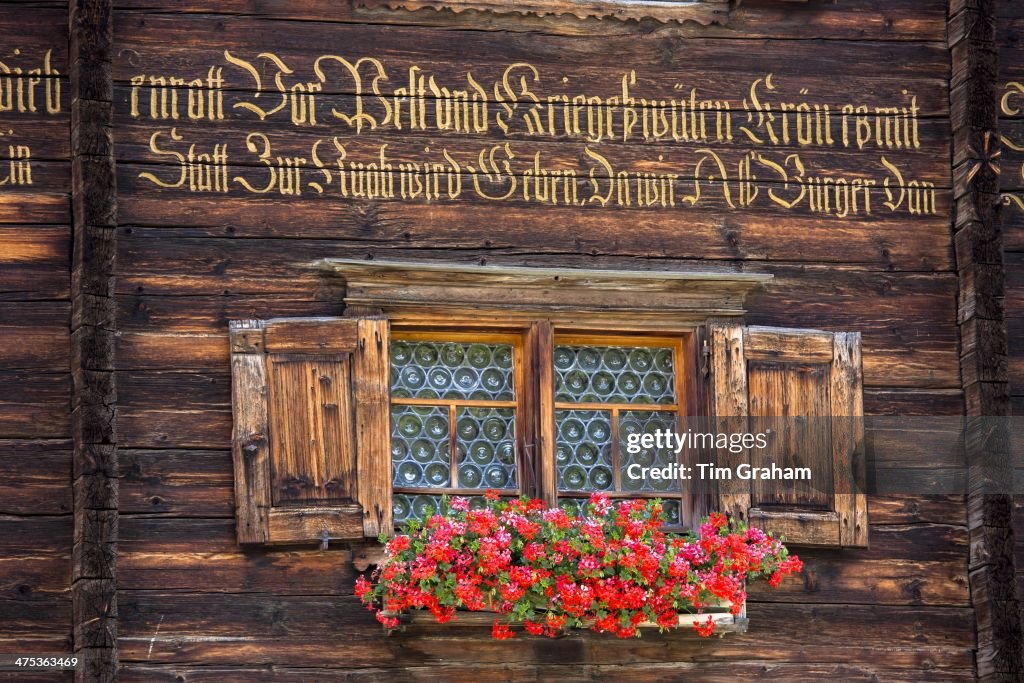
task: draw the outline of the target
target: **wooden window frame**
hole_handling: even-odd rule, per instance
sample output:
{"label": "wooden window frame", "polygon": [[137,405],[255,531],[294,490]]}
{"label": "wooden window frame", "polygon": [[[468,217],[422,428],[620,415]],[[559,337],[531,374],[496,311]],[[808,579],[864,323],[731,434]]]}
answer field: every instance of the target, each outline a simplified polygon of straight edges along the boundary
{"label": "wooden window frame", "polygon": [[[457,407],[493,407],[512,408],[515,412],[515,450],[518,490],[501,489],[504,495],[530,494],[529,488],[524,485],[527,480],[521,452],[529,436],[526,432],[530,403],[527,399],[529,387],[525,363],[525,347],[527,341],[523,332],[513,333],[490,330],[484,331],[472,331],[472,325],[463,325],[457,330],[432,330],[424,328],[405,330],[400,325],[392,323],[391,341],[465,342],[476,343],[509,344],[513,350],[513,366],[514,400],[505,402],[452,399],[434,399],[390,398],[390,406],[402,405],[432,407],[446,406],[449,411],[450,464],[452,481],[457,481],[457,456],[455,428],[455,411]],[[481,495],[486,489],[467,489],[456,486],[425,488],[392,486],[392,492],[410,495]]]}
{"label": "wooden window frame", "polygon": [[[671,347],[676,361],[674,374],[677,397],[672,410],[678,420],[691,419],[705,411],[699,403],[698,366],[690,361],[697,357],[698,329],[693,325],[678,326],[670,331],[600,329],[600,320],[580,321],[576,324],[557,324],[547,319],[513,322],[497,320],[482,322],[468,318],[442,318],[435,322],[418,317],[412,320],[390,318],[392,340],[522,342],[514,361],[517,390],[516,450],[520,494],[540,498],[553,507],[562,498],[586,498],[590,492],[560,492],[557,485],[557,430],[555,412],[562,404],[554,400],[555,386],[553,352],[556,345],[567,342],[591,345],[623,345],[637,347]],[[712,509],[711,502],[694,500],[702,493],[668,493],[609,491],[610,498],[671,498],[680,504],[681,529]],[[410,489],[393,485],[392,492],[409,495],[482,495],[485,490],[440,487],[432,489]],[[467,403],[462,401],[392,399],[391,404],[416,404]],[[614,404],[619,409],[651,410],[652,404]],[[587,409],[592,404],[563,404],[578,409]],[[593,409],[610,410],[602,405]]]}
{"label": "wooden window frame", "polygon": [[[693,417],[693,411],[697,409],[695,369],[686,361],[694,355],[696,330],[692,328],[672,335],[660,334],[623,333],[617,331],[580,333],[573,330],[555,328],[553,349],[563,345],[594,346],[617,346],[663,348],[672,348],[674,362],[674,382],[676,397],[674,404],[667,406],[656,404],[596,403],[574,403],[553,401],[551,415],[541,415],[542,420],[555,420],[555,412],[559,410],[594,410],[609,411],[613,414],[611,442],[612,446],[614,490],[606,492],[610,498],[650,498],[677,499],[682,511],[685,492],[629,492],[621,490],[622,469],[621,439],[617,427],[619,411],[674,412],[678,425],[685,419]],[[589,496],[589,491],[562,491],[557,489],[557,463],[552,463],[550,471],[555,473],[555,491],[558,500],[585,498]],[[557,439],[541,453],[542,465],[546,458],[556,461]]]}

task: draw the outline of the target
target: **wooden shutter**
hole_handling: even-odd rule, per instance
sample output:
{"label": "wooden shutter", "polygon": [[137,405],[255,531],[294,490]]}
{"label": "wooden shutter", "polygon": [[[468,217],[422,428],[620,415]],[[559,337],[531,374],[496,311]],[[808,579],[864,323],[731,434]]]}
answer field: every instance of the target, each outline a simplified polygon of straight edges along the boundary
{"label": "wooden shutter", "polygon": [[391,471],[389,437],[389,396],[388,323],[382,318],[297,318],[230,322],[232,379],[233,451],[238,542],[245,544],[283,544],[372,537],[391,530]]}
{"label": "wooden shutter", "polygon": [[863,409],[860,334],[718,324],[711,329],[711,367],[716,423],[719,433],[746,430],[756,433],[770,429],[768,449],[748,448],[739,453],[717,448],[717,460],[731,471],[744,462],[751,466],[771,466],[759,459],[769,458],[779,467],[809,467],[813,478],[808,482],[786,482],[754,480],[719,480],[719,508],[766,530],[783,534],[790,544],[837,547],[866,547],[868,542],[867,502],[864,487]]}

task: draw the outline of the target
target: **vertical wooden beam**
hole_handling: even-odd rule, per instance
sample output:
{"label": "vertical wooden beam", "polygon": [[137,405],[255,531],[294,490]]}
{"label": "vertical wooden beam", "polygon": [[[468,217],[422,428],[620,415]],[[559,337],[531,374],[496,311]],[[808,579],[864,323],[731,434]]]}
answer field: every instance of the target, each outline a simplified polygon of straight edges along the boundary
{"label": "vertical wooden beam", "polygon": [[536,469],[537,492],[530,492],[531,496],[537,496],[552,506],[556,506],[558,501],[558,488],[556,460],[555,456],[557,437],[554,405],[555,401],[553,360],[555,343],[554,338],[554,329],[550,321],[543,320],[533,324],[528,335],[528,343],[531,371],[536,378],[534,404],[536,412],[536,440],[533,445],[532,455]]}
{"label": "vertical wooden beam", "polygon": [[74,540],[72,569],[73,637],[75,654],[85,663],[76,671],[76,681],[114,681],[117,677],[117,634],[116,567],[118,515],[116,404],[117,400],[114,351],[116,328],[114,285],[116,250],[116,192],[112,135],[112,5],[110,0],[69,0],[69,51],[72,118],[71,141],[73,236],[71,284],[72,310],[71,330],[72,420],[74,447]]}
{"label": "vertical wooden beam", "polygon": [[968,522],[970,538],[969,579],[977,633],[976,657],[977,675],[980,681],[1018,681],[1024,676],[1020,611],[1015,591],[1014,542],[1012,524],[1012,497],[991,484],[1014,480],[1005,434],[992,433],[1007,429],[1005,417],[1009,414],[1009,389],[1006,358],[1007,334],[1003,308],[1004,286],[998,164],[997,55],[994,0],[951,0],[947,31],[951,60],[950,102],[953,139],[954,244],[959,284],[958,316],[961,344],[961,378],[966,404],[965,444],[969,467]]}

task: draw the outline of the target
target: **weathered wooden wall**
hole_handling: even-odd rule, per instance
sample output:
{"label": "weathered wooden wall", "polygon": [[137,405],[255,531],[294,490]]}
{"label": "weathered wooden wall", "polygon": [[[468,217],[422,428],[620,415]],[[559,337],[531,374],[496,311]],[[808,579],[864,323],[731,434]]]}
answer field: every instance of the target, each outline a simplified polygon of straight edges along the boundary
{"label": "weathered wooden wall", "polygon": [[[0,51],[0,60],[6,67],[0,79],[11,86],[14,103],[1,99],[0,122],[0,260],[0,586],[0,652],[66,653],[71,651],[70,571],[73,522],[72,518],[69,341],[70,184],[67,31],[67,2],[0,3],[0,33],[5,36]],[[0,673],[2,680],[33,680],[29,675]],[[28,100],[29,82],[38,78],[33,101]],[[22,101],[17,98],[17,80],[22,83]],[[48,82],[51,95],[49,112],[45,95]],[[50,73],[47,77],[44,62],[48,52]],[[38,68],[43,74],[28,74]]]}
{"label": "weathered wooden wall", "polygon": [[[496,643],[484,633],[438,627],[387,638],[352,596],[353,573],[346,550],[240,551],[235,543],[232,499],[227,321],[234,318],[340,314],[339,291],[307,265],[319,257],[385,257],[543,265],[634,268],[737,267],[776,274],[776,284],[750,301],[752,323],[863,331],[867,413],[960,415],[963,411],[956,321],[957,289],[950,230],[949,66],[945,0],[860,0],[802,5],[747,1],[725,27],[685,26],[350,9],[348,3],[288,3],[287,8],[246,0],[203,5],[131,0],[116,7],[114,67],[119,197],[118,325],[120,487],[119,606],[122,681],[272,680],[413,678],[475,680],[514,675],[549,679],[631,678],[652,681],[698,672],[702,680],[842,677],[855,680],[952,680],[973,677],[973,619],[968,594],[966,513],[957,497],[874,497],[871,503],[871,550],[807,552],[804,578],[752,599],[750,634],[700,643],[683,633],[624,641],[580,635],[553,642],[525,639]],[[906,87],[919,97],[921,147],[884,153],[938,189],[932,216],[885,212],[842,218],[768,204],[733,210],[711,189],[697,208],[545,207],[524,200],[493,204],[465,193],[459,200],[426,203],[321,197],[307,185],[301,195],[254,196],[229,179],[230,193],[204,193],[158,187],[144,172],[172,185],[181,171],[175,159],[150,151],[150,136],[159,129],[166,149],[172,125],[183,139],[173,149],[212,153],[214,144],[228,143],[235,175],[258,187],[267,176],[243,145],[246,132],[266,132],[283,154],[306,154],[316,138],[342,135],[352,157],[368,158],[385,141],[394,157],[447,146],[463,162],[502,136],[382,130],[352,135],[342,127],[303,128],[276,114],[264,121],[231,105],[253,95],[234,70],[223,121],[151,120],[145,88],[139,116],[132,116],[130,78],[141,74],[196,78],[224,62],[224,48],[246,59],[271,50],[304,79],[318,53],[379,57],[393,74],[389,88],[400,87],[410,61],[452,79],[469,65],[488,84],[512,61],[534,61],[549,79],[580,76],[579,90],[614,94],[623,65],[668,85],[648,90],[667,97],[678,80],[720,97],[741,98],[751,81],[772,71],[785,97],[818,101],[884,104]],[[657,155],[699,154],[700,144],[600,142],[590,147],[623,163],[660,170]],[[853,175],[879,168],[879,149],[805,149],[808,166],[823,173]],[[584,142],[557,138],[534,141],[519,131],[510,136],[515,149],[556,162],[584,163]],[[746,147],[716,146],[733,166]],[[350,108],[351,91],[324,97]],[[795,143],[765,153],[799,152]]]}
{"label": "weathered wooden wall", "polygon": [[[1008,360],[1012,414],[1018,417],[1024,415],[1024,8],[1011,0],[1000,0],[997,4],[997,38],[999,46],[1000,133],[1003,140],[1001,187],[1003,194],[1004,257],[1006,280],[1005,313],[1009,337]],[[1018,596],[1024,595],[1024,498],[1017,497],[1015,520]]]}

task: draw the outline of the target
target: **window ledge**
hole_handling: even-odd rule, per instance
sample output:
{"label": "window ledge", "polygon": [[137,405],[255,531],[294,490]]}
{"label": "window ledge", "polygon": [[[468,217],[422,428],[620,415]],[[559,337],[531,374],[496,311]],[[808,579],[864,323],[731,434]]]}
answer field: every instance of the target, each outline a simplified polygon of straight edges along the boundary
{"label": "window ledge", "polygon": [[326,259],[317,264],[344,281],[346,306],[382,311],[387,316],[407,320],[443,313],[452,318],[483,319],[491,312],[504,320],[525,320],[544,316],[556,323],[585,324],[589,319],[604,325],[620,322],[631,327],[671,329],[681,324],[698,324],[712,317],[742,317],[746,295],[753,289],[772,281],[771,274],[723,272],[638,271],[429,264],[408,262]]}
{"label": "window ledge", "polygon": [[[404,613],[389,615],[398,617],[400,624],[397,629],[384,629],[390,634],[396,631],[403,631],[411,626],[418,629],[435,627],[446,630],[452,627],[490,628],[498,614],[491,611],[468,611],[458,610],[454,619],[443,624],[437,624],[432,614],[424,609],[417,609]],[[715,623],[715,634],[720,636],[729,633],[746,633],[749,625],[745,604],[739,615],[735,616],[729,612],[728,602],[722,606],[711,608],[701,614],[680,613],[678,617],[678,631],[671,631],[682,635],[697,637],[692,626],[698,622],[704,622],[710,617]],[[640,629],[659,629],[658,624],[651,622],[643,622],[638,625]],[[589,630],[587,626],[582,629],[567,629],[567,633]],[[522,622],[512,622],[517,626]]]}

